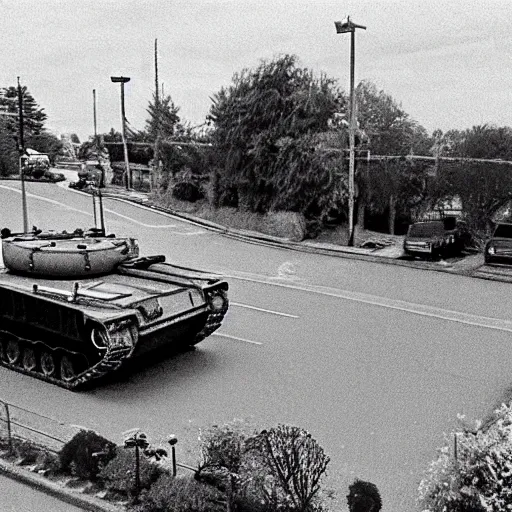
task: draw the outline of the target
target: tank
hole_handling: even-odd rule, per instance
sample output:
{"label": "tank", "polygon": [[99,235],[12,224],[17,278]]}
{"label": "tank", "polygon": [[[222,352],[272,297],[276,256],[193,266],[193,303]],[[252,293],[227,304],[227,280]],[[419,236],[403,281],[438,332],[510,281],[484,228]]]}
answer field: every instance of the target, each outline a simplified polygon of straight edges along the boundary
{"label": "tank", "polygon": [[[194,346],[219,328],[228,309],[228,283],[216,276],[202,271],[166,263],[164,255],[140,257],[136,239],[106,236],[103,228],[96,228],[88,232],[77,231],[70,233],[35,232],[13,235],[2,229],[2,243],[5,267],[0,269],[0,365],[74,391],[115,371],[132,359],[159,348],[186,349]],[[117,259],[102,267],[104,256],[96,257],[93,252],[105,250],[110,242]]]}

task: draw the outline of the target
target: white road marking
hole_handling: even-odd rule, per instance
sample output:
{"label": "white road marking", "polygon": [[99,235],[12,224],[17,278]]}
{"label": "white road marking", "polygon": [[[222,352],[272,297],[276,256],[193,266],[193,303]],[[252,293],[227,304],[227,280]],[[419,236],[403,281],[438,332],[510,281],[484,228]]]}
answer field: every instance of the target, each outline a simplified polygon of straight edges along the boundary
{"label": "white road marking", "polygon": [[[115,215],[124,219],[132,222],[143,227],[154,229],[166,229],[179,227],[177,224],[173,224],[157,225],[147,224],[109,209],[104,210],[110,214]],[[84,211],[67,205],[58,201],[34,194],[30,193],[26,193],[27,197],[34,198],[48,203],[53,204],[78,213],[92,217],[93,213]],[[203,229],[191,232],[180,232],[179,234],[188,236],[193,235],[197,235],[207,233]],[[21,194],[21,190],[0,184],[0,188],[1,188]]]}
{"label": "white road marking", "polygon": [[[64,204],[58,201],[54,200],[27,192],[26,195],[28,197],[34,198],[42,201],[62,207],[66,209],[74,211],[78,213],[92,217],[94,213],[84,211]],[[1,188],[21,194],[21,190],[4,185],[0,185],[0,189]]]}
{"label": "white road marking", "polygon": [[119,217],[134,223],[135,224],[145,227],[150,228],[174,228],[178,226],[176,224],[156,225],[147,224],[134,219],[128,216],[119,213],[109,209],[105,208],[104,211],[111,214]]}
{"label": "white road marking", "polygon": [[223,333],[215,332],[210,335],[211,336],[218,336],[237,341],[241,341],[247,343],[257,345],[263,345],[263,343],[250,340],[230,335]]}
{"label": "white road marking", "polygon": [[411,313],[427,317],[431,317],[479,327],[508,332],[512,332],[512,321],[449,310],[427,305],[414,303],[357,292],[326,287],[303,284],[281,283],[263,276],[234,275],[222,271],[223,277],[239,280],[264,284],[268,284],[279,287],[293,289],[348,300]]}
{"label": "white road marking", "polygon": [[298,316],[267,309],[257,307],[235,302],[230,301],[230,306],[235,306],[243,308],[255,310],[267,313],[296,319],[299,318]]}

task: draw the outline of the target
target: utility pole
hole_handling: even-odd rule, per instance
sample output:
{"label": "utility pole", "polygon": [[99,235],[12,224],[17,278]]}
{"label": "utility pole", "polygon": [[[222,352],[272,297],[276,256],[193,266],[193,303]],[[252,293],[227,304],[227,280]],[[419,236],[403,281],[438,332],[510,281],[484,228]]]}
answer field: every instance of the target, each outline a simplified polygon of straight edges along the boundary
{"label": "utility pole", "polygon": [[131,187],[131,175],[129,163],[127,143],[126,140],[126,126],[125,105],[124,84],[130,81],[130,78],[121,76],[122,77],[111,77],[112,82],[121,84],[121,106],[122,128],[122,139],[124,152],[125,168],[125,174],[126,188],[128,191]]}
{"label": "utility pole", "polygon": [[354,206],[355,184],[355,134],[357,127],[356,116],[354,83],[355,67],[355,32],[356,28],[360,28],[366,30],[366,27],[356,24],[351,21],[349,16],[341,22],[335,22],[335,25],[337,33],[344,33],[351,32],[350,69],[350,111],[349,134],[349,226],[349,235],[348,246],[354,246]]}
{"label": "utility pole", "polygon": [[25,184],[23,165],[23,156],[25,152],[24,141],[24,129],[23,122],[24,124],[23,109],[23,94],[20,82],[20,77],[17,77],[18,87],[18,96],[19,118],[19,166],[21,186],[22,205],[23,227],[23,232],[28,234],[28,221],[27,202]]}
{"label": "utility pole", "polygon": [[97,120],[96,101],[96,91],[97,90],[93,89],[93,106],[94,126],[94,139],[97,144]]}
{"label": "utility pole", "polygon": [[160,105],[159,86],[158,63],[158,40],[155,38],[154,49],[155,82],[155,102],[156,124],[156,133],[154,147],[154,155],[153,159],[154,165],[154,169],[156,173],[157,177],[150,177],[151,190],[153,187],[153,183],[160,179],[160,162],[161,158],[160,156],[161,134],[161,118],[160,120],[161,112]]}

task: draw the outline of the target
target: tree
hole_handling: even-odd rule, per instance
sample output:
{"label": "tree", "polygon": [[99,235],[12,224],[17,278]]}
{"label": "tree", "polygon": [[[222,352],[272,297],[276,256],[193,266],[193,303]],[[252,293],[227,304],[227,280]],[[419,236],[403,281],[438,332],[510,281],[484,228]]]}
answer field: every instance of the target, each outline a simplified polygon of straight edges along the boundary
{"label": "tree", "polygon": [[245,69],[240,73],[234,75],[232,85],[222,89],[213,96],[209,119],[213,122],[212,143],[219,156],[218,180],[220,193],[235,192],[239,206],[255,212],[262,213],[278,209],[296,211],[312,217],[320,217],[337,189],[338,182],[335,178],[335,171],[339,166],[332,165],[333,156],[319,150],[318,134],[329,131],[329,122],[336,112],[343,110],[346,100],[337,89],[334,81],[324,76],[317,79],[309,69],[298,68],[296,56],[286,55],[270,61],[264,61],[254,70]]}
{"label": "tree", "polygon": [[[205,480],[226,492],[228,511],[233,510],[237,496],[243,484],[242,477],[245,459],[246,443],[248,436],[243,424],[237,421],[220,426],[215,425],[208,429],[201,430],[199,438],[201,443],[201,462],[195,476],[198,481]],[[204,476],[205,472],[208,476]]]}
{"label": "tree", "polygon": [[118,142],[122,142],[122,135],[121,133],[117,131],[112,127],[109,132],[102,135],[101,137],[104,141],[105,143]]}
{"label": "tree", "polygon": [[155,140],[157,136],[165,138],[172,137],[175,133],[177,126],[180,122],[179,111],[179,107],[176,107],[170,95],[168,95],[161,99],[157,99],[155,93],[153,96],[153,100],[149,105],[147,110],[149,117],[146,122],[146,133],[150,140]]}
{"label": "tree", "polygon": [[288,510],[299,512],[307,512],[315,510],[316,501],[320,488],[320,482],[326,471],[330,459],[310,433],[303,429],[294,426],[284,425],[279,425],[268,430],[264,430],[251,440],[252,449],[256,450],[272,478],[280,488],[284,502],[289,501]]}
{"label": "tree", "polygon": [[368,81],[361,81],[356,88],[357,116],[360,127],[367,135],[369,139],[368,145],[373,154],[382,155],[388,155],[427,154],[430,146],[430,140],[425,129],[410,117],[393,98],[382,90],[378,90],[376,85]]}
{"label": "tree", "polygon": [[14,139],[11,132],[8,130],[3,116],[0,116],[0,175],[5,176],[19,172],[19,155],[15,140]]}
{"label": "tree", "polygon": [[[363,80],[356,88],[357,114],[360,127],[368,137],[367,148],[372,154],[396,156],[414,154],[428,155],[432,143],[425,128],[412,119],[393,98],[382,90],[378,90],[375,84]],[[418,197],[417,193],[423,188],[425,166],[419,166],[389,160],[373,168],[371,175],[363,170],[364,163],[360,163],[356,178],[359,190],[358,207],[358,224],[364,227],[365,210],[369,209],[379,215],[388,210],[388,231],[394,234],[395,218],[401,207],[408,206],[411,201],[415,202]]]}
{"label": "tree", "polygon": [[[35,100],[28,90],[26,86],[21,88],[22,92],[24,123],[25,136],[28,137],[38,135],[43,131],[45,122],[47,118],[47,114],[45,113],[43,108],[39,107]],[[12,86],[2,89],[3,94],[0,97],[0,106],[10,113],[18,114],[19,110],[18,99],[18,88]],[[9,117],[6,123],[9,131],[14,134],[18,133],[18,121],[17,117]]]}

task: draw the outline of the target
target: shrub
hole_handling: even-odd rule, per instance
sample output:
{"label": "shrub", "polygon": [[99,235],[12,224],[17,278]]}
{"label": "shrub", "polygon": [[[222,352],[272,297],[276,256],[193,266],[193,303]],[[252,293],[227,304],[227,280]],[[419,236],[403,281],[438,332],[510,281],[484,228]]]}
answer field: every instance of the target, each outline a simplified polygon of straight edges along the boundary
{"label": "shrub", "polygon": [[18,440],[14,445],[15,452],[21,460],[21,464],[27,465],[35,463],[37,460],[41,449],[31,442],[27,440]]}
{"label": "shrub", "polygon": [[[115,456],[101,471],[98,476],[104,482],[106,487],[111,491],[128,495],[135,489],[135,449],[129,448],[117,447]],[[152,463],[145,457],[141,450],[139,462],[139,470],[141,489],[149,488],[153,482],[155,482],[160,475],[162,471],[160,467]]]}
{"label": "shrub", "polygon": [[190,478],[176,478],[167,473],[163,473],[151,487],[150,489],[141,496],[142,502],[142,511],[151,512],[222,512],[226,509],[222,493],[210,486],[196,481]]}
{"label": "shrub", "polygon": [[200,188],[197,184],[191,181],[180,181],[174,185],[172,191],[172,195],[176,198],[180,200],[192,202],[196,202],[200,199],[204,198],[204,194]]}
{"label": "shrub", "polygon": [[309,432],[298,427],[286,425],[279,425],[268,430],[264,430],[248,442],[264,468],[268,470],[268,484],[276,487],[264,489],[265,494],[272,497],[283,508],[299,512],[306,512],[322,509],[318,495],[320,488],[320,480],[324,475],[330,459]]}
{"label": "shrub", "polygon": [[347,497],[347,501],[350,512],[379,512],[382,507],[382,503],[380,494],[375,484],[357,479],[349,487],[349,493]]}
{"label": "shrub", "polygon": [[115,444],[102,437],[93,431],[88,431],[82,430],[73,437],[69,442],[64,445],[59,454],[59,458],[61,469],[82,478],[94,480],[97,476],[102,466],[115,456]]}
{"label": "shrub", "polygon": [[[484,428],[479,428],[473,431],[466,429],[454,433],[439,452],[439,456],[430,466],[425,477],[420,484],[418,501],[426,512],[443,510],[447,512],[463,510],[468,511],[485,511],[490,510],[498,512],[508,510],[507,506],[512,502],[512,405],[502,405],[496,412],[496,419]],[[457,449],[456,454],[449,449],[455,441]]]}

